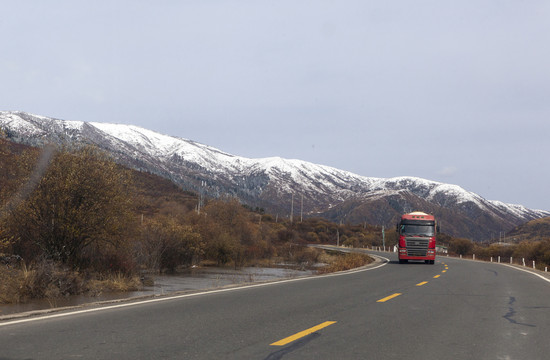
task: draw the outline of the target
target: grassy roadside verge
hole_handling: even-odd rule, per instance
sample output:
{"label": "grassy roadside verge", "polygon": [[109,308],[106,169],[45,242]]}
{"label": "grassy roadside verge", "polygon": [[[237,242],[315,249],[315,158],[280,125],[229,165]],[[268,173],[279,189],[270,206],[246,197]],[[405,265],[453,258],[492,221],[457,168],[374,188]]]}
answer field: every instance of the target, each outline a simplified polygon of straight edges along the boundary
{"label": "grassy roadside verge", "polygon": [[358,253],[344,253],[336,251],[325,251],[323,255],[321,255],[321,261],[327,265],[319,269],[318,273],[322,274],[341,271],[349,270],[360,267],[364,266],[374,261],[374,259],[366,254]]}
{"label": "grassy roadside verge", "polygon": [[0,267],[0,304],[8,304],[25,303],[34,299],[55,299],[75,295],[86,294],[92,296],[98,296],[105,292],[126,291],[133,291],[141,288],[141,280],[136,276],[125,275],[120,273],[104,274],[84,274],[64,268],[49,262],[43,262],[29,267],[23,265],[19,268]]}
{"label": "grassy roadside verge", "polygon": [[[92,297],[97,297],[105,293],[135,291],[140,290],[144,285],[138,276],[119,273],[81,273],[51,262],[45,261],[29,266],[23,264],[19,267],[9,267],[0,266],[0,304],[9,304],[26,303],[36,299],[46,299],[54,303],[58,299],[74,295],[86,295]],[[300,270],[313,270],[318,274],[324,274],[357,268],[371,263],[375,260],[365,254],[355,253],[344,253],[337,250],[329,250],[306,247],[299,247],[294,249],[291,257],[268,259],[247,265],[259,267],[288,267]]]}

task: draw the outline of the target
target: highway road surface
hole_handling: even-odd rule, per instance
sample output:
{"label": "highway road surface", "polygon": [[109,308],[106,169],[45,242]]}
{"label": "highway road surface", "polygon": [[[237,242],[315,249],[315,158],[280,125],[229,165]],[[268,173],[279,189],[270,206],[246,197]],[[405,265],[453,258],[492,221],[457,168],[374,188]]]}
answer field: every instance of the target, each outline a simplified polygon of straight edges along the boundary
{"label": "highway road surface", "polygon": [[0,323],[0,359],[302,359],[550,359],[550,282],[532,274],[502,265],[439,257],[434,266],[421,263],[398,264],[393,254],[382,254],[390,260],[387,264],[357,272],[185,296],[150,300],[142,303],[126,303],[70,313],[55,313],[53,317],[33,318]]}

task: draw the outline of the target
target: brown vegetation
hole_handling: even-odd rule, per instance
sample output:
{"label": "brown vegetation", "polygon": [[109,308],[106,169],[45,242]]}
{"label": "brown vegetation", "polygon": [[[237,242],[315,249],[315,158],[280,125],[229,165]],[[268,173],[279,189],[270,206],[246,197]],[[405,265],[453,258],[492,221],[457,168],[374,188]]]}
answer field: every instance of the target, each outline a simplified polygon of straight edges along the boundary
{"label": "brown vegetation", "polygon": [[360,267],[369,264],[374,260],[366,254],[358,253],[337,253],[327,253],[324,257],[323,261],[327,263],[328,265],[319,269],[319,273],[327,273],[332,272],[343,271],[352,269]]}
{"label": "brown vegetation", "polygon": [[[360,226],[338,225],[323,219],[308,219],[301,222],[293,222],[266,214],[262,209],[251,209],[244,206],[234,197],[206,200],[200,212],[196,211],[197,195],[180,189],[169,181],[151,174],[131,171],[115,164],[107,155],[92,147],[60,148],[47,151],[16,146],[0,137],[0,164],[3,170],[0,174],[0,258],[5,260],[0,266],[0,302],[21,302],[33,298],[52,298],[82,293],[98,294],[104,291],[137,288],[136,277],[141,271],[172,272],[195,265],[208,264],[237,267],[262,264],[292,264],[300,268],[311,268],[319,259],[321,251],[306,247],[308,243],[338,243],[358,247],[380,245],[380,228],[364,224]],[[361,263],[350,259],[342,261],[348,265],[333,265],[331,272]]]}
{"label": "brown vegetation", "polygon": [[[62,148],[44,151],[12,144],[0,137],[0,287],[0,303],[26,301],[33,298],[53,298],[81,293],[98,294],[107,291],[121,291],[138,288],[140,271],[174,272],[185,268],[207,264],[236,267],[262,265],[311,268],[318,263],[329,264],[321,272],[341,271],[369,263],[370,258],[361,254],[327,255],[317,249],[309,248],[307,244],[337,244],[361,248],[382,245],[382,228],[364,223],[359,225],[337,224],[321,218],[310,218],[295,222],[264,213],[263,209],[245,207],[235,198],[207,199],[197,212],[198,195],[182,190],[169,181],[151,174],[132,171],[117,165],[105,154],[92,147]],[[547,219],[540,219],[525,229],[515,229],[514,237],[521,240],[520,244],[483,246],[466,239],[460,239],[441,234],[438,241],[448,246],[450,253],[467,256],[474,254],[480,259],[495,257],[535,260],[538,267],[550,266],[550,240]],[[391,248],[396,242],[395,230],[386,228],[385,245]]]}
{"label": "brown vegetation", "polygon": [[550,265],[550,237],[536,237],[532,236],[526,231],[523,237],[531,240],[524,240],[518,243],[500,243],[486,244],[476,243],[470,240],[461,238],[453,238],[442,234],[439,238],[439,242],[445,244],[448,248],[450,254],[475,257],[476,259],[490,261],[491,257],[495,262],[500,257],[502,262],[510,262],[511,258],[514,264],[522,264],[524,259],[531,267],[534,260],[537,268],[543,270]]}
{"label": "brown vegetation", "polygon": [[516,243],[523,241],[538,241],[546,239],[550,239],[550,217],[546,217],[539,219],[535,219],[515,228],[506,234],[506,238]]}
{"label": "brown vegetation", "polygon": [[64,267],[58,263],[46,260],[35,262],[28,266],[24,264],[20,267],[0,269],[0,304],[15,303],[21,303],[33,299],[44,298],[53,299],[71,295],[86,294],[93,296],[97,296],[105,292],[138,290],[141,285],[139,278],[120,273],[100,274],[86,274]]}
{"label": "brown vegetation", "polygon": [[[21,204],[12,210],[4,225],[5,229],[11,236],[11,246],[14,252],[26,259],[33,258],[39,253],[48,259],[78,268],[91,261],[90,252],[116,246],[120,241],[130,214],[129,177],[126,171],[119,169],[114,162],[94,148],[84,147],[77,149],[60,149],[52,157],[47,169],[38,181],[35,188]],[[20,163],[27,178],[33,177],[32,164],[36,162],[36,154],[26,154]]]}

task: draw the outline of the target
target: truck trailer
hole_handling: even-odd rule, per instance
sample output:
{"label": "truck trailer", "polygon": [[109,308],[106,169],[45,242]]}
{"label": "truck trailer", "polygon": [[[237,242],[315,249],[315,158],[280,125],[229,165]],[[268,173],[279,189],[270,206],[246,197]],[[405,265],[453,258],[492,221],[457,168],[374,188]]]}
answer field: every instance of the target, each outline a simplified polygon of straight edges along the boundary
{"label": "truck trailer", "polygon": [[412,212],[407,214],[402,215],[400,221],[397,225],[398,243],[398,251],[399,263],[406,263],[410,260],[424,260],[426,264],[434,264],[436,252],[436,234],[439,230],[434,216],[421,212]]}

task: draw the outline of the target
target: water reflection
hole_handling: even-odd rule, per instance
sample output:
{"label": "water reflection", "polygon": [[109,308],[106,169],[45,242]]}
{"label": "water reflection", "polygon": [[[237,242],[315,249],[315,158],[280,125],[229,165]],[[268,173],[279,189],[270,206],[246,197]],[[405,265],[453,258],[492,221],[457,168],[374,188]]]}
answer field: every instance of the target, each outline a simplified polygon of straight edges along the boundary
{"label": "water reflection", "polygon": [[146,283],[151,283],[151,286],[145,286],[141,291],[117,293],[107,293],[92,297],[84,295],[73,296],[54,299],[42,299],[23,304],[0,305],[0,316],[24,312],[79,305],[96,302],[131,298],[143,296],[160,295],[183,291],[192,291],[219,288],[230,285],[269,281],[311,275],[315,272],[308,270],[297,270],[277,268],[245,268],[237,270],[225,268],[196,268],[184,274],[168,275],[146,275]]}

